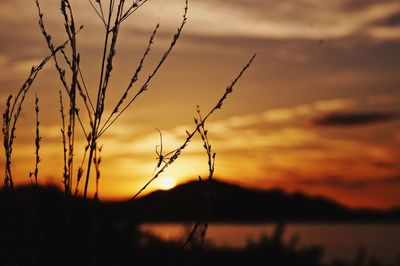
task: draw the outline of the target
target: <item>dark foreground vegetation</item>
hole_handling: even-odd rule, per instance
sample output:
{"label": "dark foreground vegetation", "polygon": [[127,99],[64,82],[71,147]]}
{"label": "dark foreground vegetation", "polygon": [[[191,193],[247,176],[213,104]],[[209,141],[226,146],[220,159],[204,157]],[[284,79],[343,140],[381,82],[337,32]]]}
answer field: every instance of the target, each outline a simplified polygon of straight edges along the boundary
{"label": "dark foreground vegetation", "polygon": [[[108,204],[74,198],[67,202],[65,195],[59,190],[55,188],[40,188],[22,187],[16,189],[15,194],[6,196],[2,191],[0,210],[3,215],[0,220],[1,240],[1,260],[0,265],[132,265],[142,263],[146,265],[274,265],[282,266],[289,265],[322,265],[323,247],[315,246],[301,247],[298,238],[294,237],[288,242],[283,242],[284,224],[278,224],[274,233],[270,236],[264,236],[257,242],[249,242],[246,248],[240,249],[215,247],[210,243],[201,244],[201,228],[192,236],[191,241],[185,245],[185,241],[165,241],[139,230],[140,221],[134,216],[135,212],[126,211],[133,203],[122,203],[126,208],[115,208],[116,204]],[[367,259],[365,252],[360,251],[354,262],[337,261],[329,265],[384,265],[375,260]]]}

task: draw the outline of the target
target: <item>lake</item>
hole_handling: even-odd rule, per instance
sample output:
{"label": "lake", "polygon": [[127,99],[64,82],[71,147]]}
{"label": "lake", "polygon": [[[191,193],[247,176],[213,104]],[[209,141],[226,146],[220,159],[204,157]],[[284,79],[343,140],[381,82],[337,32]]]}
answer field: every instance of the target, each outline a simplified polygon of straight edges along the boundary
{"label": "lake", "polygon": [[[353,261],[359,248],[363,247],[367,249],[368,255],[378,258],[384,262],[390,264],[397,262],[400,258],[400,225],[364,224],[288,224],[285,229],[284,240],[287,243],[294,234],[300,237],[300,246],[319,245],[324,247],[324,253],[323,262],[331,262],[333,259],[338,258]],[[275,228],[275,224],[210,224],[209,228],[207,232],[206,240],[211,242],[217,246],[223,246],[237,248],[244,247],[249,240],[257,241],[263,235],[271,235]],[[183,239],[190,229],[192,225],[175,223],[167,224],[154,223],[150,224],[144,224],[140,227],[142,231],[148,232],[166,240],[172,240]]]}

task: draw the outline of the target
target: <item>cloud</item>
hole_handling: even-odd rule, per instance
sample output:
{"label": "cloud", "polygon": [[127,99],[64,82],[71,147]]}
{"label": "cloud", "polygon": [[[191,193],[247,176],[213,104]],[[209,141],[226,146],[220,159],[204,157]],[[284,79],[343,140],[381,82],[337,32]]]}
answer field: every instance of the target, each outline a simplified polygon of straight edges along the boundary
{"label": "cloud", "polygon": [[376,39],[393,40],[398,40],[400,35],[400,28],[399,26],[395,27],[387,27],[375,26],[377,27],[373,27],[369,30],[369,34]]}
{"label": "cloud", "polygon": [[336,99],[322,100],[314,102],[313,105],[316,111],[325,111],[323,112],[337,111],[347,109],[354,108],[357,104],[355,100],[351,98],[340,98]]}
{"label": "cloud", "polygon": [[378,22],[377,24],[383,26],[389,26],[391,27],[396,26],[400,26],[400,13],[396,13],[391,16],[389,16]]}
{"label": "cloud", "polygon": [[[308,39],[317,40],[323,38],[344,38],[356,35],[378,38],[394,37],[376,33],[375,25],[385,29],[390,28],[397,23],[397,15],[400,11],[400,2],[388,0],[376,1],[351,1],[345,0],[326,2],[327,1],[304,0],[295,1],[289,0],[276,1],[266,0],[206,0],[204,1],[193,1],[190,5],[188,31],[196,35],[211,36],[236,36],[252,38],[277,39]],[[184,4],[184,0],[172,0],[165,4],[165,0],[156,0],[148,3],[140,10],[131,21],[126,24],[128,28],[151,30],[152,25],[159,19],[162,26],[174,31],[181,14]],[[20,28],[29,25],[36,20],[37,15],[34,5],[26,6],[25,1],[17,0],[4,3],[0,12],[0,22],[11,23],[18,23]],[[98,19],[86,1],[72,1],[72,6],[80,12],[76,12],[77,20],[90,27],[99,23]],[[60,22],[57,3],[43,1],[43,8],[48,23]],[[5,29],[0,24],[0,29]],[[19,15],[15,16],[16,11]]]}
{"label": "cloud", "polygon": [[365,101],[367,105],[373,106],[384,105],[382,106],[387,106],[391,104],[395,104],[398,102],[400,102],[400,95],[392,94],[377,94],[375,95],[371,95],[366,97]]}
{"label": "cloud", "polygon": [[7,62],[7,56],[2,54],[0,54],[0,67],[3,67]]}
{"label": "cloud", "polygon": [[385,113],[381,112],[347,112],[349,113],[341,112],[342,113],[336,112],[332,112],[334,113],[329,113],[321,115],[312,119],[312,124],[319,126],[343,126],[341,127],[356,126],[374,124],[376,123],[390,121],[398,119],[398,114],[389,112]]}
{"label": "cloud", "polygon": [[[374,24],[391,18],[397,14],[400,10],[400,3],[391,0],[377,1],[335,1],[327,3],[326,1],[305,0],[295,1],[285,0],[281,1],[251,0],[246,1],[240,0],[225,1],[217,0],[209,0],[204,2],[200,5],[204,10],[208,10],[208,16],[202,16],[204,24],[195,25],[199,31],[203,31],[206,26],[213,21],[217,22],[210,32],[217,32],[224,34],[254,36],[256,35],[274,39],[289,38],[319,39],[322,38],[343,38],[356,35],[368,36],[375,38],[384,38],[370,32]],[[219,18],[212,15],[217,11]],[[243,18],[238,21],[238,17]]]}
{"label": "cloud", "polygon": [[373,162],[372,165],[378,167],[378,168],[389,169],[394,169],[398,167],[398,164],[393,162],[383,161],[375,161],[377,162]]}
{"label": "cloud", "polygon": [[311,112],[311,108],[309,106],[305,105],[299,105],[301,106],[296,106],[292,108],[285,108],[269,110],[264,112],[263,115],[263,121],[266,122],[272,123],[287,122],[292,120],[297,117],[309,114]]}
{"label": "cloud", "polygon": [[[227,119],[212,123],[210,125],[214,131],[225,132],[230,128],[242,128],[251,127],[256,125],[260,126],[264,124],[275,125],[285,125],[297,119],[305,118],[316,112],[333,112],[345,110],[350,110],[358,106],[358,102],[352,98],[335,98],[337,99],[319,100],[306,104],[296,105],[291,107],[270,109],[260,113],[233,116]],[[387,100],[386,94],[385,97],[377,97],[382,100]],[[376,98],[372,98],[372,102],[376,103]]]}
{"label": "cloud", "polygon": [[[353,0],[349,1],[345,0],[347,1],[339,1],[337,2],[342,2],[342,6],[344,10],[349,11],[355,11],[369,7],[374,4],[375,4],[380,1],[379,0]],[[386,3],[395,2],[392,0],[386,0],[385,1],[381,1]]]}

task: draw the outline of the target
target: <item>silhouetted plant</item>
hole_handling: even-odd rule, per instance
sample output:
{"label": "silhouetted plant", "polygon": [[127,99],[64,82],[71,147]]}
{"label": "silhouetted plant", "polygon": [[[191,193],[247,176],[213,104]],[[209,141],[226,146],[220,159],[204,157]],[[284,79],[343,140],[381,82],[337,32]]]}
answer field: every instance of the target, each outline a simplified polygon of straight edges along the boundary
{"label": "silhouetted plant", "polygon": [[194,118],[194,121],[197,127],[197,131],[201,138],[203,143],[203,146],[206,152],[208,160],[207,159],[208,167],[208,174],[207,178],[203,180],[203,178],[199,175],[199,181],[203,183],[205,187],[204,200],[203,207],[200,213],[199,218],[194,225],[192,230],[189,235],[183,247],[185,247],[194,242],[194,243],[199,242],[200,248],[204,245],[205,238],[208,227],[208,223],[209,217],[211,213],[212,207],[213,189],[212,187],[215,168],[215,162],[216,154],[213,150],[208,138],[208,131],[205,127],[205,122],[201,114],[200,108],[198,105],[197,108],[198,118]]}
{"label": "silhouetted plant", "polygon": [[208,119],[216,110],[221,109],[224,102],[227,98],[233,91],[233,88],[244,73],[250,66],[254,59],[255,59],[256,55],[253,55],[249,61],[242,69],[236,77],[226,89],[222,97],[218,100],[216,104],[207,114],[200,122],[195,118],[196,127],[190,132],[186,130],[187,137],[179,147],[175,149],[168,160],[164,161],[164,164],[160,166],[150,179],[132,198],[132,200],[136,199],[143,191],[167,169],[170,165],[176,161],[183,151],[188,145],[191,140]]}
{"label": "silhouetted plant", "polygon": [[[102,161],[101,154],[102,147],[99,142],[101,136],[107,132],[136,100],[141,95],[149,89],[150,84],[173,50],[179,39],[188,17],[188,0],[186,0],[181,21],[169,45],[165,51],[142,84],[138,86],[136,93],[132,93],[134,86],[138,84],[140,75],[149,55],[160,25],[156,25],[150,36],[148,43],[135,70],[130,77],[126,88],[113,106],[110,113],[106,115],[106,103],[121,25],[141,7],[145,4],[148,0],[133,0],[128,3],[124,0],[94,1],[88,0],[104,28],[104,36],[99,79],[99,83],[95,87],[96,99],[92,99],[90,95],[91,85],[85,82],[84,74],[80,66],[81,60],[77,35],[83,30],[83,26],[77,26],[70,0],[60,0],[60,8],[67,40],[59,46],[54,44],[53,39],[45,25],[45,18],[40,5],[40,0],[35,0],[38,14],[40,29],[50,53],[38,66],[32,68],[27,80],[22,86],[15,97],[9,96],[6,102],[6,106],[3,116],[3,143],[5,150],[5,174],[4,187],[5,191],[14,191],[14,183],[11,166],[13,146],[16,136],[17,122],[20,116],[25,99],[30,88],[39,73],[51,58],[58,73],[58,78],[67,96],[68,106],[64,105],[63,91],[59,90],[63,163],[62,180],[67,201],[65,207],[65,234],[77,229],[68,229],[71,216],[75,210],[83,216],[77,219],[85,226],[93,227],[93,241],[97,243],[99,227],[97,217],[92,217],[87,213],[81,213],[86,207],[86,203],[74,210],[70,206],[70,196],[74,195],[77,199],[82,178],[84,177],[83,194],[83,199],[87,200],[92,166],[95,170],[95,192],[94,197],[96,205],[93,216],[97,216],[99,197],[100,166]],[[157,150],[158,158],[154,172],[147,183],[133,196],[132,201],[136,198],[173,163],[178,159],[193,137],[197,134],[201,137],[208,159],[209,174],[206,179],[199,178],[205,185],[206,195],[203,208],[200,212],[199,219],[189,235],[185,246],[195,241],[195,237],[199,236],[199,242],[203,245],[208,223],[208,218],[211,210],[212,192],[211,188],[214,174],[215,154],[208,139],[208,132],[205,127],[205,123],[214,112],[222,108],[224,102],[233,91],[235,85],[254,60],[255,54],[234,79],[211,110],[203,117],[198,106],[198,118],[195,118],[195,127],[190,131],[186,131],[187,135],[181,144],[174,150],[168,153],[163,153],[162,134],[160,130],[160,151]],[[39,100],[36,95],[35,100],[36,129],[35,146],[35,169],[28,174],[32,182],[38,190],[39,164],[41,160],[39,152],[41,143],[39,113]],[[76,170],[75,156],[76,150],[77,126],[81,129],[86,140],[82,161]],[[31,224],[34,229],[35,219],[41,219],[39,215],[40,209],[38,196],[35,192]],[[81,108],[78,106],[77,97],[81,98],[84,112],[80,112]],[[65,240],[71,236],[64,235]],[[88,119],[83,119],[83,114]],[[65,245],[71,242],[66,241]]]}
{"label": "silhouetted plant", "polygon": [[[147,1],[143,0],[136,0],[125,10],[125,0],[120,0],[115,9],[116,1],[110,0],[107,13],[103,6],[103,1],[89,2],[104,25],[105,31],[105,36],[100,74],[100,80],[97,91],[97,98],[94,103],[90,97],[80,65],[80,55],[77,47],[77,34],[83,29],[83,25],[77,29],[70,0],[62,0],[60,9],[64,20],[65,30],[68,40],[58,47],[53,44],[52,38],[45,26],[44,17],[39,0],[35,0],[39,18],[39,26],[49,49],[51,53],[38,67],[33,67],[30,75],[13,102],[11,95],[7,101],[3,122],[4,145],[6,156],[5,188],[13,188],[13,180],[11,172],[11,162],[12,146],[15,136],[16,124],[27,92],[39,72],[48,61],[52,58],[59,75],[59,79],[68,96],[69,104],[68,121],[64,110],[62,94],[60,90],[61,131],[62,135],[64,165],[63,170],[63,182],[66,195],[70,195],[72,190],[74,167],[75,134],[76,118],[88,142],[84,148],[84,156],[78,169],[74,194],[77,195],[81,178],[83,177],[85,171],[83,165],[87,159],[86,175],[83,196],[86,200],[91,167],[93,162],[96,169],[96,196],[98,196],[98,185],[100,160],[96,156],[99,138],[107,131],[139,96],[147,90],[151,81],[170,54],[176,44],[187,21],[188,1],[186,1],[182,21],[169,46],[152,71],[133,97],[129,97],[129,93],[138,80],[141,70],[154,42],[154,38],[159,28],[158,23],[150,37],[149,42],[137,67],[128,85],[105,122],[101,123],[104,112],[108,86],[113,68],[113,62],[116,52],[116,46],[121,24],[127,19]],[[181,146],[169,153],[170,157],[159,153],[160,160],[157,164],[156,171],[148,182],[132,199],[136,197],[170,165],[177,159],[195,134],[199,132],[205,142],[207,133],[204,129],[204,123],[212,113],[221,108],[223,103],[229,94],[233,92],[233,87],[254,59],[254,55],[227,89],[217,103],[204,118],[199,117],[200,121],[196,121],[196,128],[191,132],[187,131],[188,136]],[[82,98],[89,120],[89,132],[82,121],[76,101],[77,93]],[[40,139],[37,135],[36,143],[37,155],[36,167],[40,160],[38,153]],[[70,70],[63,69],[58,57],[58,53],[68,66]],[[213,174],[213,168],[210,164],[214,159],[209,154],[210,178]],[[68,84],[66,71],[71,71],[71,79]],[[33,174],[36,181],[38,170],[37,166]],[[65,51],[68,47],[70,51],[70,58]],[[205,143],[206,149],[210,148],[207,143]]]}
{"label": "silhouetted plant", "polygon": [[53,48],[51,54],[42,60],[40,64],[32,67],[29,75],[25,82],[23,83],[15,97],[14,98],[11,94],[8,98],[6,102],[6,106],[5,110],[3,114],[3,124],[2,128],[3,138],[3,144],[5,151],[5,171],[4,188],[7,192],[8,190],[13,191],[14,185],[11,165],[12,161],[13,144],[16,137],[17,122],[18,122],[22,109],[26,96],[30,89],[37,76],[51,58],[57,53],[64,49],[68,42],[68,40],[61,45]]}
{"label": "silhouetted plant", "polygon": [[[69,120],[67,128],[68,150],[66,173],[64,179],[66,194],[70,194],[72,186],[74,145],[75,135],[75,117],[79,122],[87,140],[87,145],[85,148],[85,155],[81,164],[78,170],[75,193],[77,194],[79,182],[84,174],[83,165],[87,159],[86,175],[83,193],[83,197],[86,199],[93,159],[99,139],[117,120],[138,97],[147,90],[151,81],[172,51],[178,39],[187,20],[188,2],[186,1],[182,22],[174,36],[169,47],[159,61],[146,80],[140,87],[137,92],[133,97],[129,97],[129,93],[133,86],[137,82],[145,61],[149,53],[155,36],[160,25],[157,24],[151,36],[148,44],[138,66],[131,79],[126,89],[116,104],[108,118],[102,123],[105,107],[105,100],[107,96],[107,91],[113,68],[113,63],[116,52],[116,48],[121,24],[127,19],[147,1],[141,0],[137,0],[128,5],[124,0],[120,0],[118,4],[113,0],[109,1],[108,8],[104,8],[104,1],[89,1],[92,7],[104,25],[105,36],[102,55],[99,82],[96,101],[92,101],[85,82],[83,74],[80,68],[80,56],[77,48],[76,27],[73,14],[73,10],[70,1],[66,0],[61,0],[61,12],[64,18],[65,28],[70,44],[71,58],[63,51],[63,58],[69,67],[71,74],[71,81],[69,86],[66,80],[66,70],[62,68],[57,56],[54,52],[54,47],[51,36],[45,27],[44,20],[44,16],[41,10],[39,0],[35,0],[39,14],[39,25],[48,47],[53,54],[55,66],[59,73],[59,78],[69,97],[70,105]],[[82,99],[89,118],[89,131],[86,130],[79,115],[79,109],[76,105],[76,99],[77,89]]]}
{"label": "silhouetted plant", "polygon": [[[35,167],[33,172],[29,172],[29,176],[32,184],[35,184],[35,186],[38,186],[38,179],[39,167],[38,167],[41,160],[39,155],[40,145],[41,139],[39,126],[40,128],[39,113],[39,99],[36,94],[35,99],[35,104],[36,124],[36,129],[35,148]],[[32,177],[34,177],[34,181],[33,183]]]}

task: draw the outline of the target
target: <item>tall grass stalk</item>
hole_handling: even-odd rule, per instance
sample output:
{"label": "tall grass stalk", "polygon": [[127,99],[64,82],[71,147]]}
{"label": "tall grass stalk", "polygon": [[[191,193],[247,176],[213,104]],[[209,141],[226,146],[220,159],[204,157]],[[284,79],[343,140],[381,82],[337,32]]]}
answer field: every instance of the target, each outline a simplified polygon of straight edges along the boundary
{"label": "tall grass stalk", "polygon": [[69,179],[67,161],[67,155],[68,149],[67,151],[66,135],[65,116],[64,109],[63,98],[61,90],[60,89],[59,94],[60,109],[59,109],[61,117],[61,130],[63,149],[63,176],[62,180],[64,187],[64,191],[68,196],[69,186]]}
{"label": "tall grass stalk", "polygon": [[[77,118],[85,135],[87,136],[87,134],[79,114],[79,110],[76,106],[76,93],[79,81],[78,82],[80,55],[77,51],[77,44],[76,35],[83,27],[82,25],[77,32],[76,28],[74,18],[71,6],[69,0],[61,0],[61,5],[60,9],[64,19],[65,31],[67,35],[71,52],[72,60],[66,60],[72,72],[70,85],[67,84],[65,71],[60,64],[56,53],[53,53],[54,47],[51,36],[46,29],[44,22],[44,16],[41,10],[39,0],[35,0],[38,12],[39,20],[39,26],[49,49],[52,52],[54,64],[59,74],[59,79],[68,95],[70,105],[69,112],[69,116],[66,135],[67,135],[68,152],[67,155],[67,175],[63,177],[64,179],[66,192],[67,196],[71,193],[73,170],[75,135],[75,128],[76,118]],[[87,98],[85,94],[80,94],[83,98]],[[65,53],[63,53],[64,57],[62,58],[66,59]]]}
{"label": "tall grass stalk", "polygon": [[[91,169],[92,159],[98,139],[108,130],[139,96],[147,90],[150,83],[170,54],[179,38],[187,19],[188,5],[188,1],[186,1],[183,17],[181,24],[174,35],[170,45],[160,60],[147,79],[134,96],[128,100],[129,93],[133,86],[137,81],[145,61],[150,51],[155,36],[159,28],[159,24],[157,24],[151,36],[147,47],[127,87],[109,116],[102,125],[101,122],[104,111],[104,103],[113,65],[113,60],[116,53],[115,48],[121,23],[137,10],[137,9],[147,1],[138,1],[134,4],[123,14],[123,9],[125,1],[120,0],[117,10],[115,21],[112,27],[110,23],[113,8],[112,1],[110,3],[107,22],[106,23],[106,33],[99,86],[96,109],[94,121],[91,128],[91,138],[89,144],[89,155],[84,190],[84,198],[86,198]],[[106,50],[110,41],[110,46],[108,54]],[[124,107],[123,104],[127,100],[129,101]],[[111,33],[111,41],[108,40]]]}
{"label": "tall grass stalk", "polygon": [[5,172],[4,187],[5,191],[14,191],[14,185],[11,165],[12,161],[13,144],[16,137],[17,122],[18,122],[26,96],[33,83],[36,79],[38,75],[48,62],[53,56],[61,51],[68,44],[69,39],[59,46],[53,48],[50,55],[44,58],[37,66],[33,66],[28,77],[24,83],[23,83],[15,97],[11,95],[7,98],[5,111],[3,114],[3,123],[2,127],[3,139],[3,144],[5,152]]}
{"label": "tall grass stalk", "polygon": [[[35,97],[35,113],[36,121],[35,126],[36,130],[35,147],[35,166],[34,171],[29,173],[29,176],[31,180],[31,183],[35,185],[37,188],[38,184],[38,179],[39,167],[38,167],[41,160],[39,155],[41,139],[40,134],[40,130],[39,111],[39,99],[36,94]],[[34,177],[34,182],[32,181],[32,177]]]}
{"label": "tall grass stalk", "polygon": [[207,155],[208,171],[208,175],[206,179],[204,179],[199,175],[199,181],[203,183],[205,187],[204,200],[202,208],[200,212],[198,220],[196,221],[183,246],[185,248],[190,245],[195,246],[199,243],[199,248],[203,248],[208,227],[208,222],[211,212],[214,193],[212,187],[215,168],[215,164],[216,154],[212,149],[208,136],[208,131],[205,126],[205,122],[201,114],[199,105],[197,108],[197,112],[198,116],[195,120],[196,128],[198,128],[197,133],[201,137],[205,151]]}
{"label": "tall grass stalk", "polygon": [[[116,48],[121,24],[126,20],[137,10],[147,2],[146,0],[136,0],[125,8],[125,0],[110,0],[107,10],[103,5],[104,1],[89,2],[104,25],[104,41],[97,94],[97,98],[95,102],[91,100],[80,66],[80,55],[78,51],[77,34],[83,29],[83,25],[77,29],[70,0],[60,0],[60,8],[64,21],[65,31],[69,40],[57,48],[53,43],[52,38],[45,27],[44,16],[40,4],[40,0],[35,0],[39,18],[39,24],[42,34],[51,53],[38,67],[33,67],[30,75],[20,90],[13,102],[11,95],[7,101],[3,124],[4,144],[6,152],[6,170],[5,187],[14,187],[10,168],[11,162],[12,144],[15,137],[15,125],[21,111],[21,107],[30,86],[38,73],[48,61],[52,58],[60,80],[68,96],[69,104],[69,118],[67,123],[61,91],[60,92],[60,109],[62,121],[62,131],[64,162],[63,179],[66,195],[71,193],[74,161],[75,127],[76,117],[88,142],[84,149],[85,153],[81,165],[78,169],[75,194],[78,192],[79,183],[84,173],[83,164],[87,159],[87,167],[83,196],[86,200],[92,164],[97,161],[96,156],[96,149],[99,139],[125,112],[141,94],[148,90],[150,83],[166,60],[175,46],[187,21],[188,7],[188,1],[186,0],[181,23],[177,29],[168,48],[150,73],[148,77],[133,96],[128,95],[139,79],[139,75],[150,52],[160,25],[157,24],[151,35],[147,46],[136,69],[132,75],[127,87],[104,122],[102,120],[105,108],[105,101],[113,68],[113,63],[116,53]],[[204,118],[195,119],[196,126],[191,132],[187,132],[187,137],[184,141],[154,174],[151,178],[132,198],[133,200],[142,193],[152,181],[156,179],[171,164],[177,159],[197,132],[204,138],[206,133],[202,130],[206,121],[216,110],[221,108],[228,95],[232,92],[234,86],[251,64],[255,57],[254,55],[227,88],[222,96]],[[89,131],[86,130],[79,113],[76,101],[77,94],[82,97],[89,120]],[[68,66],[71,73],[70,84],[66,78],[66,70],[62,67],[57,54],[61,51],[63,59]],[[98,173],[99,164],[95,163],[96,173]],[[70,53],[66,53],[67,43]],[[212,159],[209,158],[209,166]],[[210,167],[210,171],[214,169]]]}
{"label": "tall grass stalk", "polygon": [[[99,18],[104,27],[104,35],[98,85],[95,93],[97,96],[95,102],[90,98],[89,89],[86,85],[84,77],[80,67],[80,57],[76,35],[83,27],[77,29],[73,14],[73,9],[69,0],[60,0],[61,11],[64,21],[65,30],[70,44],[68,48],[69,52],[62,50],[63,59],[68,66],[71,78],[70,84],[66,79],[66,69],[62,68],[60,61],[54,53],[54,46],[52,39],[45,26],[44,17],[39,0],[35,0],[39,17],[39,26],[49,49],[54,54],[52,57],[61,82],[67,94],[70,105],[68,125],[66,127],[65,143],[67,143],[66,169],[67,174],[63,177],[66,193],[70,194],[72,186],[72,180],[74,169],[75,118],[79,121],[87,142],[84,151],[83,161],[78,169],[75,187],[75,194],[78,193],[80,181],[85,176],[83,196],[86,200],[91,174],[91,170],[99,140],[132,104],[139,96],[147,90],[151,82],[174,48],[187,21],[188,1],[186,0],[182,21],[166,51],[151,71],[148,77],[133,96],[130,96],[130,92],[139,79],[139,75],[150,52],[160,25],[158,23],[151,35],[147,46],[136,69],[133,73],[126,88],[113,108],[111,113],[103,120],[106,108],[105,104],[108,93],[117,47],[121,24],[125,21],[147,2],[147,0],[136,0],[128,3],[124,0],[96,1],[89,0],[89,4]],[[77,93],[82,98],[88,117],[89,125],[84,126],[79,114],[79,109],[76,105],[76,99]],[[86,169],[82,166],[86,163]]]}

